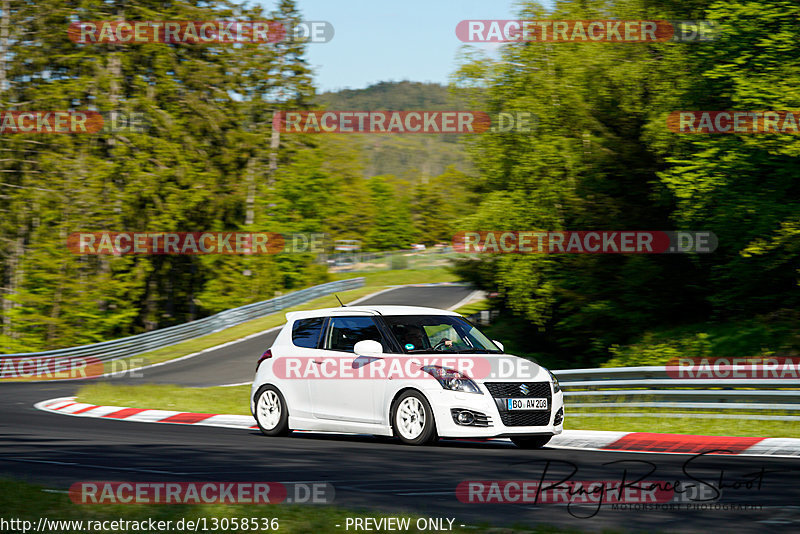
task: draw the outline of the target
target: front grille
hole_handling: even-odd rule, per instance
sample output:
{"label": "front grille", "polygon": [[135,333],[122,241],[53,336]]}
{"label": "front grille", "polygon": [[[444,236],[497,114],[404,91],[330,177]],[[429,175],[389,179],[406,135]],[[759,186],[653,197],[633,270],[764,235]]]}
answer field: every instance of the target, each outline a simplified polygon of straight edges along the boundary
{"label": "front grille", "polygon": [[[494,399],[499,412],[502,423],[506,426],[544,426],[549,425],[552,407],[552,390],[549,382],[494,382],[485,384]],[[548,410],[508,411],[506,399],[513,398],[527,398],[548,398]],[[528,394],[523,393],[520,388],[523,384],[527,386]]]}
{"label": "front grille", "polygon": [[550,410],[543,410],[539,411],[501,412],[501,420],[505,426],[545,426],[549,424],[550,416]]}
{"label": "front grille", "polygon": [[527,397],[540,398],[551,398],[551,388],[549,382],[527,382],[523,383],[528,387],[529,391],[527,395],[522,393],[520,389],[522,382],[494,382],[484,384],[494,398],[523,398]]}

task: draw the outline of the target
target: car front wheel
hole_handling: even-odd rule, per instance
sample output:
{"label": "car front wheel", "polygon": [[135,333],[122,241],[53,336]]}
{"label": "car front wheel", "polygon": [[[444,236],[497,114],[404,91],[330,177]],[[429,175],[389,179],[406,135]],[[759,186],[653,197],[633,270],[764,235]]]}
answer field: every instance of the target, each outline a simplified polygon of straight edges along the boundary
{"label": "car front wheel", "polygon": [[398,398],[393,407],[392,414],[393,427],[396,435],[403,442],[410,445],[418,445],[430,443],[436,440],[435,423],[432,410],[426,398],[420,393],[416,391],[407,391]]}
{"label": "car front wheel", "polygon": [[283,396],[278,389],[270,385],[261,388],[256,396],[255,409],[255,419],[262,433],[268,436],[284,436],[289,433],[288,422],[288,411],[285,400]]}

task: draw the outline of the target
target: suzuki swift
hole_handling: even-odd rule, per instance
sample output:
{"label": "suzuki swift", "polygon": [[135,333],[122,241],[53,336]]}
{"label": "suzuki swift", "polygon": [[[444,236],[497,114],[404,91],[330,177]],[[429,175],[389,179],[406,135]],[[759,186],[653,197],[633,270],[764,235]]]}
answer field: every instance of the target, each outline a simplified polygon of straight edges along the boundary
{"label": "suzuki swift", "polygon": [[456,312],[412,306],[355,306],[286,313],[287,322],[270,348],[259,359],[251,392],[251,410],[261,431],[268,436],[283,436],[296,429],[395,436],[406,444],[425,444],[440,438],[485,438],[508,437],[521,448],[540,448],[563,429],[563,394],[553,373],[531,361],[504,353],[502,344],[488,338],[476,327]]}

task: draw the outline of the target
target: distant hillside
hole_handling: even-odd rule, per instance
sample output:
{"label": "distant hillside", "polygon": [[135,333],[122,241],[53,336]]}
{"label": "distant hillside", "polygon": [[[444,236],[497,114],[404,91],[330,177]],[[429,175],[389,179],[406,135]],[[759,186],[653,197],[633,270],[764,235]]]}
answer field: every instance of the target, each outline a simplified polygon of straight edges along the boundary
{"label": "distant hillside", "polygon": [[[462,135],[410,134],[399,135],[365,134],[355,134],[350,136],[362,149],[366,161],[364,174],[368,177],[387,174],[403,177],[411,175],[415,170],[427,175],[434,176],[441,174],[447,166],[453,165],[459,170],[467,172],[471,169],[467,156],[460,142]],[[439,84],[403,81],[399,82],[381,82],[364,89],[347,89],[335,92],[325,92],[317,96],[317,104],[328,109],[363,111],[390,110],[395,111],[424,110],[446,110],[469,109],[449,92],[448,88]]]}
{"label": "distant hillside", "polygon": [[439,84],[403,81],[401,82],[381,82],[364,89],[346,89],[336,92],[326,92],[318,95],[318,102],[333,109],[374,110],[391,110],[404,111],[416,109],[455,109],[458,105],[457,99],[449,93],[448,88]]}

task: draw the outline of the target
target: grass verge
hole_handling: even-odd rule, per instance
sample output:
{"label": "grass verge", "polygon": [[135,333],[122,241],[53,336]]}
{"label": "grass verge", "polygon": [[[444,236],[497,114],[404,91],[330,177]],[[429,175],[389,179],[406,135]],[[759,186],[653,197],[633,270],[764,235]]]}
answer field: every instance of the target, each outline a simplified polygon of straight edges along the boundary
{"label": "grass verge", "polygon": [[[88,384],[78,391],[78,401],[92,404],[209,413],[220,413],[242,415],[249,415],[249,386],[191,388],[169,385],[147,385],[125,386],[106,384]],[[651,410],[646,417],[632,417],[616,416],[613,411],[599,410],[591,412],[602,415],[595,417],[583,417],[579,414],[570,412],[569,403],[566,410],[566,429],[670,433],[704,435],[734,436],[777,437],[800,438],[800,425],[793,421],[774,421],[759,419],[717,419],[671,418],[660,417]]]}
{"label": "grass verge", "polygon": [[104,383],[82,385],[77,394],[78,402],[100,405],[106,405],[146,409],[154,409],[219,414],[250,415],[249,406],[250,385],[225,387],[190,388],[173,385],[161,385],[149,384],[129,386]]}
{"label": "grass verge", "polygon": [[408,269],[392,270],[358,273],[360,272],[336,273],[330,275],[332,281],[363,277],[365,278],[365,287],[372,287],[398,285],[405,285],[421,283],[435,283],[454,282],[459,281],[459,277],[448,269],[443,267],[438,268],[422,269]]}
{"label": "grass verge", "polygon": [[479,313],[480,311],[489,310],[491,309],[491,305],[489,299],[481,299],[469,303],[453,311],[465,316],[469,316],[473,314]]}

